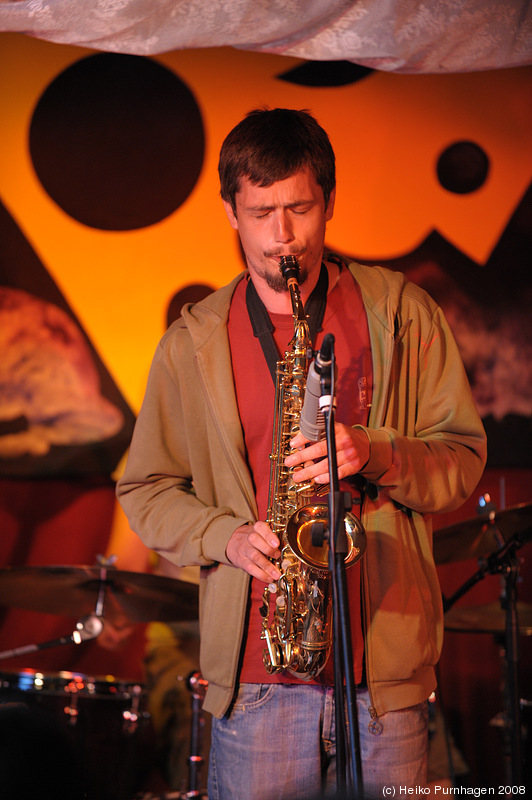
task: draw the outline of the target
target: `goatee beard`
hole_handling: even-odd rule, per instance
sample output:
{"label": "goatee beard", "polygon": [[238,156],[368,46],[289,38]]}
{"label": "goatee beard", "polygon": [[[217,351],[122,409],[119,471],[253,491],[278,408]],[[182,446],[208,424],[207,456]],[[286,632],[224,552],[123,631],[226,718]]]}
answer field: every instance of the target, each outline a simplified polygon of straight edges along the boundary
{"label": "goatee beard", "polygon": [[[272,274],[268,272],[264,271],[265,272],[261,275],[265,280],[269,288],[278,293],[283,293],[287,291],[287,284],[283,276],[280,271],[276,274]],[[308,273],[306,269],[301,269],[299,275],[298,283],[301,285],[305,283],[308,277]]]}
{"label": "goatee beard", "polygon": [[[278,293],[283,293],[287,291],[287,284],[280,270],[280,269],[273,273],[265,269],[255,266],[255,270],[260,277],[264,279],[270,289]],[[300,266],[300,269],[298,281],[299,285],[303,285],[308,279],[308,269]],[[265,258],[277,257],[275,253],[264,252]]]}

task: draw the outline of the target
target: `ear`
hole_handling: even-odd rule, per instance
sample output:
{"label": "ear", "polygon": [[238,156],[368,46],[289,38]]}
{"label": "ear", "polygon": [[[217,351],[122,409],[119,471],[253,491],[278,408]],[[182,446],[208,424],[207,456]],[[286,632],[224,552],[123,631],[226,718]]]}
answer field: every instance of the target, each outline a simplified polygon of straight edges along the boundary
{"label": "ear", "polygon": [[225,200],[222,200],[227,217],[231,226],[234,230],[238,230],[238,221],[232,206],[230,202]]}
{"label": "ear", "polygon": [[334,187],[330,195],[329,200],[327,206],[325,210],[325,218],[328,223],[333,216],[336,193],[336,187]]}

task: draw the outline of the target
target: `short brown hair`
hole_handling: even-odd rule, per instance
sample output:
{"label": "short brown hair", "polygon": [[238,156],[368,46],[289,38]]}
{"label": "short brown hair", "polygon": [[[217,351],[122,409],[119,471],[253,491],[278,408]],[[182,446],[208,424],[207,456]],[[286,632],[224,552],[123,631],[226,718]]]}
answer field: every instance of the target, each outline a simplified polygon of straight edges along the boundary
{"label": "short brown hair", "polygon": [[308,111],[282,108],[271,109],[266,108],[250,111],[244,119],[233,128],[222,144],[218,167],[222,198],[230,203],[236,214],[235,196],[242,178],[246,178],[255,185],[266,186],[287,178],[306,167],[310,169],[323,192],[326,207],[335,185],[335,156],[327,134]]}

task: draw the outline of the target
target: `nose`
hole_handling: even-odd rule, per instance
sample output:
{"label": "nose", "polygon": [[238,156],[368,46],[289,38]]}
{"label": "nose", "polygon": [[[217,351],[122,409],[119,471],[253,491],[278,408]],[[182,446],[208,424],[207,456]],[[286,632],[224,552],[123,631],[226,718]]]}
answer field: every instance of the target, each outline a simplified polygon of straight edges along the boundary
{"label": "nose", "polygon": [[280,209],[275,222],[275,235],[278,242],[286,243],[292,241],[294,237],[292,222],[286,209]]}

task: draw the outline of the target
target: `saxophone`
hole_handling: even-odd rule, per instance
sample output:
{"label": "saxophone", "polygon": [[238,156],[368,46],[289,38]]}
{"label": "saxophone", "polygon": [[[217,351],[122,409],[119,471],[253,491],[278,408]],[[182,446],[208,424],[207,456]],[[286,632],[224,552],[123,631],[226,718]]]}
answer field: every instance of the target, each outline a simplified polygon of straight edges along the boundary
{"label": "saxophone", "polygon": [[[277,362],[274,420],[270,461],[270,478],[267,522],[279,539],[281,555],[276,563],[282,575],[276,583],[270,583],[264,590],[260,612],[262,618],[261,637],[267,643],[262,655],[265,669],[270,674],[286,670],[292,675],[303,680],[310,680],[319,674],[326,664],[332,645],[332,581],[328,563],[328,545],[326,539],[317,544],[312,532],[328,530],[328,516],[327,505],[312,503],[316,493],[313,481],[296,483],[293,479],[294,468],[284,466],[284,459],[291,452],[290,441],[298,431],[312,349],[308,322],[302,304],[298,285],[299,263],[294,256],[281,257],[280,270],[289,288],[294,322],[294,334],[283,361]],[[365,531],[359,520],[350,513],[345,513],[344,520],[348,544],[345,565],[350,566],[361,558],[366,548]],[[272,595],[275,599],[274,611],[269,610]]]}

